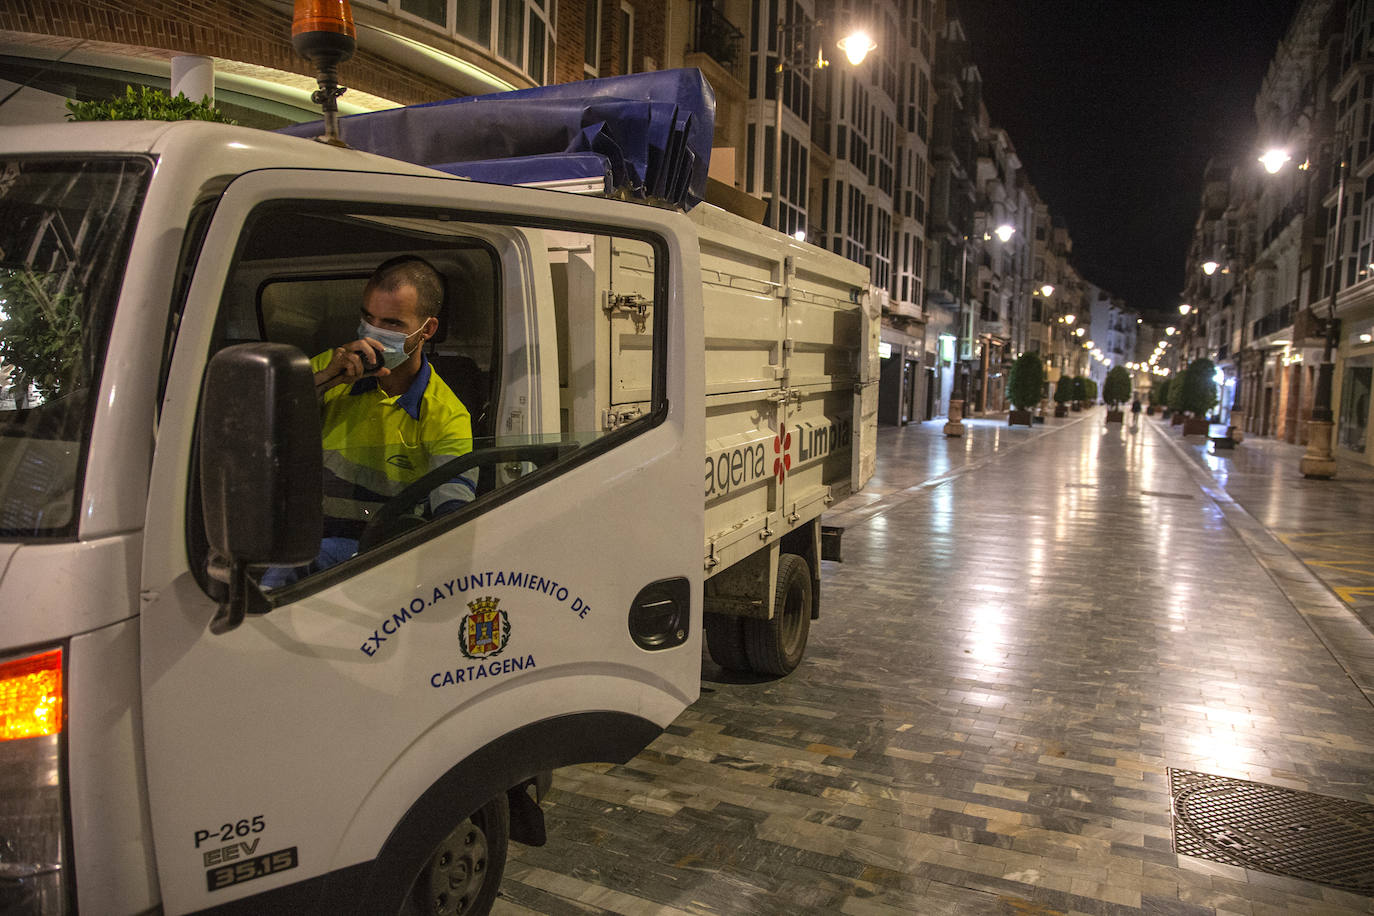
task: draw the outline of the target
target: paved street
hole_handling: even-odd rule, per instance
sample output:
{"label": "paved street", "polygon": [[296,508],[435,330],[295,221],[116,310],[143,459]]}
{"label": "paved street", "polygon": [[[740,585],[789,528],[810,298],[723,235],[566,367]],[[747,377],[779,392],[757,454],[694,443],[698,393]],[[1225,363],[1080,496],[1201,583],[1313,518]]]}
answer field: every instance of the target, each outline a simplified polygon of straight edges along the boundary
{"label": "paved street", "polygon": [[1173,852],[1169,768],[1195,771],[1374,803],[1374,636],[1358,617],[1374,618],[1374,473],[1345,466],[1337,482],[1307,482],[1296,476],[1297,447],[1250,440],[1228,455],[1155,419],[1104,427],[1101,408],[1029,429],[973,420],[964,439],[945,440],[939,422],[881,431],[878,474],[867,491],[841,505],[828,521],[846,526],[843,564],[827,564],[824,607],[802,667],[783,680],[733,678],[706,661],[702,697],[651,747],[629,764],[560,770],[548,806],[550,844],[542,849],[514,848],[497,914],[830,913],[1370,913],[1374,898]]}

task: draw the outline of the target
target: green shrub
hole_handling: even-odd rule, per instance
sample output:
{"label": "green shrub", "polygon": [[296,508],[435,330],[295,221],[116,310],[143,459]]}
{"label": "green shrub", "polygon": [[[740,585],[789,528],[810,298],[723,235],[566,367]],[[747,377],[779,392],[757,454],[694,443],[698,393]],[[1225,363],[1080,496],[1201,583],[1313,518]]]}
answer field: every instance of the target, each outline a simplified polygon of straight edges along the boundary
{"label": "green shrub", "polygon": [[1066,375],[1062,375],[1056,385],[1054,395],[1054,400],[1059,404],[1066,404],[1074,400],[1076,388],[1075,383],[1075,379]]}
{"label": "green shrub", "polygon": [[1129,371],[1123,366],[1116,366],[1111,369],[1106,376],[1103,393],[1103,399],[1114,409],[1120,404],[1130,400],[1131,396],[1131,381]]}
{"label": "green shrub", "polygon": [[1182,401],[1183,388],[1181,375],[1174,375],[1168,378],[1166,400],[1165,402],[1171,411],[1179,412],[1183,410]]}
{"label": "green shrub", "polygon": [[216,108],[207,97],[198,102],[190,100],[181,92],[173,99],[165,91],[146,86],[135,87],[128,84],[123,95],[117,95],[111,99],[86,101],[66,100],[67,119],[71,121],[150,120],[172,121],[199,120],[235,124]]}
{"label": "green shrub", "polygon": [[1084,388],[1084,392],[1082,400],[1090,404],[1096,403],[1098,395],[1098,385],[1091,377],[1083,377],[1082,380]]}
{"label": "green shrub", "polygon": [[1199,358],[1192,361],[1175,383],[1180,389],[1180,408],[1196,417],[1206,417],[1218,402],[1217,390],[1213,380],[1215,369],[1213,362],[1206,358]]}
{"label": "green shrub", "polygon": [[67,394],[84,384],[83,299],[77,291],[58,292],[58,275],[35,272],[20,268],[0,269],[0,301],[5,302],[0,321],[0,360],[14,371],[9,383],[17,401],[24,407],[31,385],[45,399]]}
{"label": "green shrub", "polygon": [[1008,398],[1018,409],[1027,410],[1036,406],[1040,401],[1044,384],[1044,365],[1038,353],[1026,352],[1017,357],[1010,369],[1007,388]]}

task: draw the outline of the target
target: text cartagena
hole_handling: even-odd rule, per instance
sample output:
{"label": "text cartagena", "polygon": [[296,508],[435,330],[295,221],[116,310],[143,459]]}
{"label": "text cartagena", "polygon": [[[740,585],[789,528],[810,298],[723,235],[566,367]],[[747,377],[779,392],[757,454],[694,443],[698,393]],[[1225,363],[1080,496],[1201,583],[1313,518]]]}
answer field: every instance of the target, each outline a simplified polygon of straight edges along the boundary
{"label": "text cartagena", "polygon": [[452,685],[473,682],[482,679],[535,668],[536,664],[532,654],[524,657],[513,657],[490,661],[435,673],[430,678],[431,685],[436,688]]}

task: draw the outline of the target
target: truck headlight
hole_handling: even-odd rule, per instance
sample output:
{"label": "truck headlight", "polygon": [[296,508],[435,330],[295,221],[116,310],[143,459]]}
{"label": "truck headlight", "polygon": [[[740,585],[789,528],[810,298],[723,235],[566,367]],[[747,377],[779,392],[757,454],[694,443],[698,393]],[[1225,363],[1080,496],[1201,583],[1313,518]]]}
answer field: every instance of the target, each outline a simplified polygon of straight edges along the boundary
{"label": "truck headlight", "polygon": [[63,859],[66,846],[63,787],[59,740],[64,723],[63,654],[60,648],[21,657],[0,660],[0,912],[20,915],[58,913],[65,911]]}

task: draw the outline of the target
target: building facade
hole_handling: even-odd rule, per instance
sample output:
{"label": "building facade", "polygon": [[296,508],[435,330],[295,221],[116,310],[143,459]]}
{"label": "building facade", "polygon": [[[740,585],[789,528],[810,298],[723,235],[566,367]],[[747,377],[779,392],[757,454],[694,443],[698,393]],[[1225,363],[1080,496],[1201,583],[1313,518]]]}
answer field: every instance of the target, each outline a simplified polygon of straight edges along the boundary
{"label": "building facade", "polygon": [[[1021,351],[1041,351],[1052,373],[1079,359],[1067,319],[1082,288],[1069,262],[1072,246],[1028,181],[1010,136],[990,120],[966,34],[941,0],[402,0],[353,0],[358,49],[340,68],[341,114],[683,65],[701,69],[715,91],[717,106],[711,177],[754,199],[768,224],[866,265],[883,312],[880,421],[898,424],[944,416],[953,397],[973,413],[1003,411],[1006,371]],[[66,99],[107,99],[131,84],[206,95],[240,124],[270,128],[318,118],[313,67],[291,49],[288,0],[136,0],[96,9],[78,0],[29,0],[0,8],[0,92],[14,95],[0,110],[0,125],[63,120]],[[863,63],[849,64],[835,43],[855,28],[877,39]]]}

